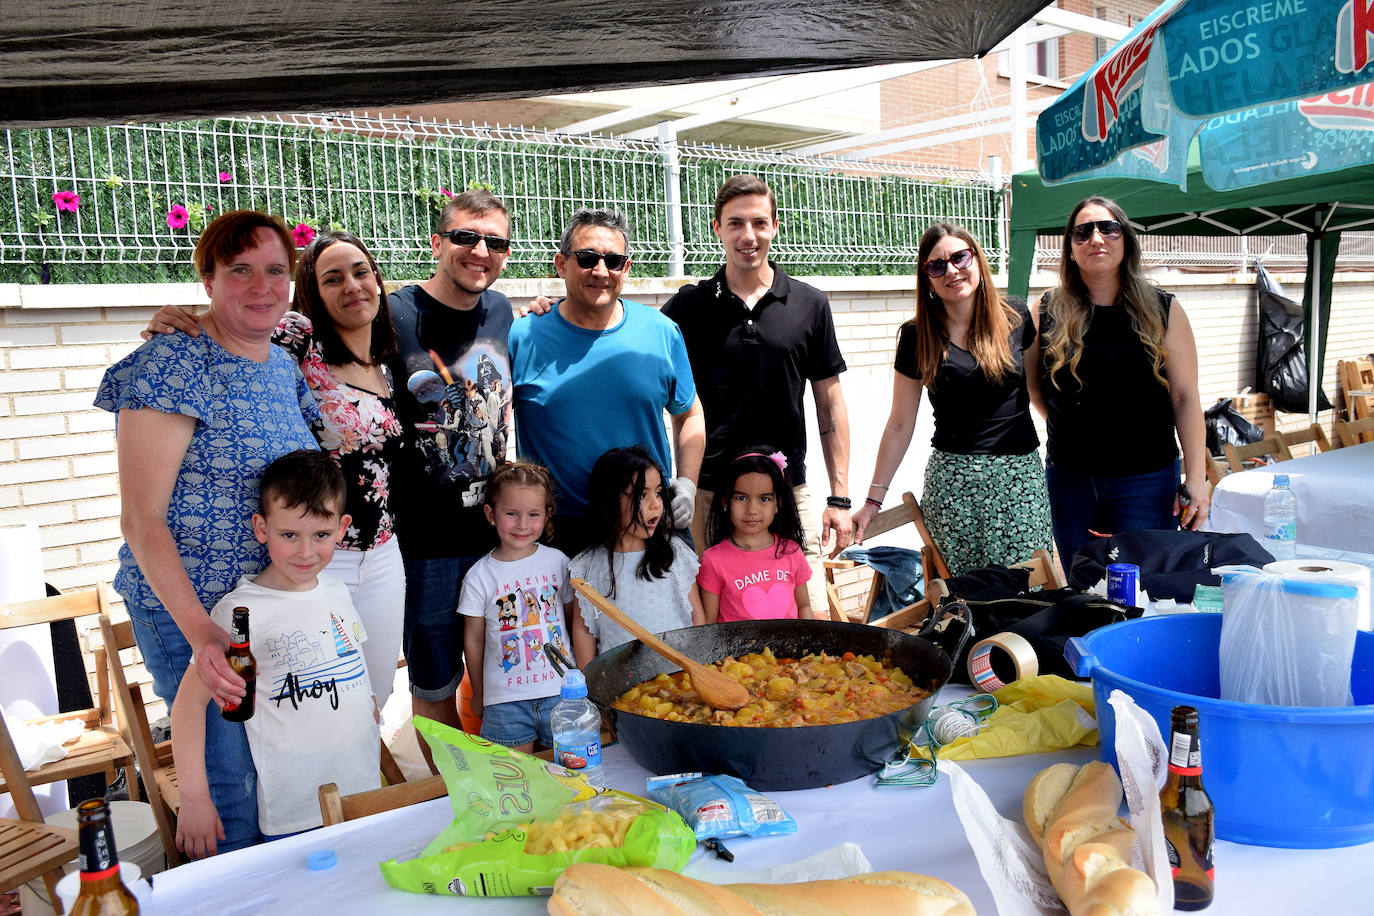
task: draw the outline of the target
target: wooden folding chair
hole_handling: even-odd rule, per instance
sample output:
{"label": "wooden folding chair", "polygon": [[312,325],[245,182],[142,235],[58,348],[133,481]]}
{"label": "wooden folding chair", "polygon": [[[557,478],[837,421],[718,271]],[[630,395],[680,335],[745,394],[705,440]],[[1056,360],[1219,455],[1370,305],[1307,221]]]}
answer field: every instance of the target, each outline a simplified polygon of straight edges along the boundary
{"label": "wooden folding chair", "polygon": [[[901,505],[880,512],[865,530],[865,539],[890,532],[907,524],[914,524],[923,545],[921,552],[924,581],[939,577],[948,577],[950,573],[945,561],[926,525],[919,504],[910,491],[903,494]],[[836,573],[855,569],[863,565],[848,559],[824,560],[826,587],[831,620],[849,621],[850,617],[845,611],[835,578]],[[871,577],[867,594],[859,610],[858,619],[866,621],[884,584],[884,577],[875,571]]]}
{"label": "wooden folding chair", "polygon": [[1292,455],[1280,435],[1276,434],[1254,443],[1237,447],[1229,443],[1223,443],[1223,450],[1231,473],[1239,472],[1245,469],[1245,461],[1252,459],[1260,459],[1266,456],[1272,456],[1275,461],[1291,460]]}
{"label": "wooden folding chair", "polygon": [[1340,446],[1347,447],[1366,441],[1374,441],[1374,416],[1361,419],[1345,421],[1337,421],[1334,428]]}
{"label": "wooden folding chair", "polygon": [[1374,361],[1368,358],[1356,358],[1338,361],[1338,371],[1341,387],[1344,393],[1347,416],[1351,421],[1374,417]]}
{"label": "wooden folding chair", "polygon": [[331,783],[320,786],[318,793],[324,825],[326,826],[398,808],[416,804],[446,795],[447,789],[442,776],[435,775],[418,781],[406,782],[341,797],[337,784]]}
{"label": "wooden folding chair", "polygon": [[112,624],[108,616],[102,614],[99,620],[108,672],[113,685],[121,732],[132,747],[142,775],[147,799],[152,809],[169,867],[174,867],[182,861],[176,845],[175,819],[180,806],[179,788],[170,740],[157,744],[153,739],[140,687],[129,683],[120,660],[120,651],[135,648],[131,622]]}
{"label": "wooden folding chair", "polygon": [[63,912],[56,891],[56,884],[63,874],[62,866],[76,857],[78,850],[77,833],[73,830],[47,825],[33,793],[33,782],[24,770],[7,727],[0,717],[0,769],[5,781],[5,790],[10,795],[20,819],[0,819],[0,891],[8,892],[42,874],[49,897],[58,913]]}
{"label": "wooden folding chair", "polygon": [[1320,424],[1314,422],[1308,427],[1290,432],[1278,432],[1278,437],[1290,452],[1295,445],[1313,443],[1317,451],[1324,452],[1329,451],[1332,446]]}
{"label": "wooden folding chair", "polygon": [[[80,720],[84,729],[76,740],[65,745],[66,756],[30,772],[26,778],[31,785],[41,785],[86,775],[103,774],[107,784],[116,780],[119,768],[125,770],[132,800],[138,800],[133,757],[130,746],[113,723],[112,706],[108,691],[99,686],[93,693],[95,707],[27,720],[34,724]],[[102,582],[93,590],[10,604],[0,607],[0,630],[106,614],[109,610],[108,587]],[[0,792],[7,791],[7,780],[0,784]]]}

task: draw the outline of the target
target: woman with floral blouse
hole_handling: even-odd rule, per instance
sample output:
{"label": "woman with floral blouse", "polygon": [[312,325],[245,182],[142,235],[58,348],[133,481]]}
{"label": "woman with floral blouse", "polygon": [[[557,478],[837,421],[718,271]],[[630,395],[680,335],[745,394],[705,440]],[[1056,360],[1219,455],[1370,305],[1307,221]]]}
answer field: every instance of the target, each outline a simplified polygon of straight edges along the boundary
{"label": "woman with floral blouse", "polygon": [[[320,414],[310,425],[319,445],[341,465],[347,486],[346,509],[352,520],[326,572],[346,584],[368,634],[363,652],[378,704],[384,705],[391,691],[400,649],[404,611],[405,577],[389,504],[390,466],[404,439],[394,406],[391,374],[385,361],[395,353],[396,345],[381,274],[365,244],[351,233],[336,231],[318,234],[300,255],[291,310],[282,318],[271,340],[288,351],[298,364]],[[195,315],[167,306],[155,315],[145,336],[154,331],[200,333]]]}

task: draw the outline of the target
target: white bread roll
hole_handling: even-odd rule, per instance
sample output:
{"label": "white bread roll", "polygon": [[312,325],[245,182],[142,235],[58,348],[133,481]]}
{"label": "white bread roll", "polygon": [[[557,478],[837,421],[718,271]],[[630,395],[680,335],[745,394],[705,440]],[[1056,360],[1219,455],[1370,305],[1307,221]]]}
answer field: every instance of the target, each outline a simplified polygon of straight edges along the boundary
{"label": "white bread roll", "polygon": [[1072,916],[1159,916],[1154,882],[1144,873],[1129,867],[1135,840],[1134,830],[1117,815],[1122,801],[1122,786],[1112,766],[1095,760],[1079,768],[1059,763],[1040,772],[1029,782],[1023,800],[1023,812],[1028,828],[1042,848],[1046,871]]}
{"label": "white bread roll", "polygon": [[956,888],[940,880],[904,872],[880,872],[839,880],[784,884],[751,884],[716,886],[660,869],[633,868],[622,870],[603,865],[574,864],[557,879],[547,910],[554,916],[782,916],[868,916],[880,913],[886,916],[973,916],[974,910],[968,898]]}

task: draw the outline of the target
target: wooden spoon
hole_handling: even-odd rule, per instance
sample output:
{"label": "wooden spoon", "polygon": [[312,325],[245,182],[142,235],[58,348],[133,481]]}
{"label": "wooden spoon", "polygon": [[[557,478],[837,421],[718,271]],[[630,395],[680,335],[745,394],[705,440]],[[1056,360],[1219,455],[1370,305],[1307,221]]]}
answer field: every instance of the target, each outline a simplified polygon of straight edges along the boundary
{"label": "wooden spoon", "polygon": [[669,646],[627,615],[585,580],[573,576],[569,583],[600,610],[651,649],[665,658],[679,665],[689,675],[693,688],[701,700],[714,709],[737,711],[751,701],[751,696],[745,687],[720,671],[697,662]]}

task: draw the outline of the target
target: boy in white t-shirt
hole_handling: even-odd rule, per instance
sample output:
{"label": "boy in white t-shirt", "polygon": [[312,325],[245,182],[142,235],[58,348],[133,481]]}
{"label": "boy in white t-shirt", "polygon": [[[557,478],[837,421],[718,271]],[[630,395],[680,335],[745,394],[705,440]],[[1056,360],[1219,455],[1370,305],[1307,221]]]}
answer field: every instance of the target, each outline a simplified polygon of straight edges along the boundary
{"label": "boy in white t-shirt", "polygon": [[[319,574],[331,560],[336,543],[352,519],[344,513],[344,480],[336,462],[323,451],[295,451],[277,459],[264,471],[260,488],[260,511],[252,517],[256,538],[267,547],[270,563],[257,577],[241,577],[237,587],[215,605],[210,618],[228,630],[234,607],[248,607],[251,646],[257,665],[255,711],[244,724],[253,760],[257,787],[259,829],[266,841],[322,825],[317,787],[333,781],[344,795],[380,787],[378,713],[361,647],[366,635],[343,583]],[[205,716],[219,714],[200,678],[193,673],[183,678],[172,709],[172,732],[181,796],[176,846],[192,858],[213,854],[224,833],[209,793],[204,764]]]}

